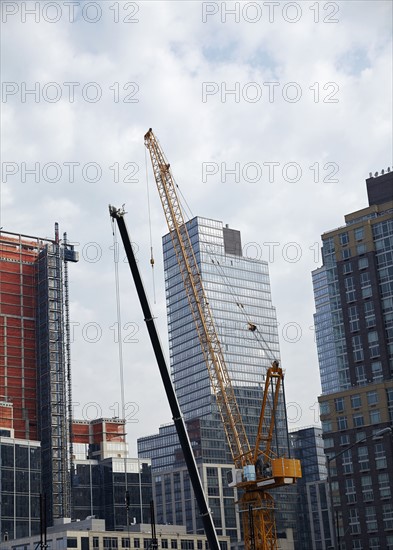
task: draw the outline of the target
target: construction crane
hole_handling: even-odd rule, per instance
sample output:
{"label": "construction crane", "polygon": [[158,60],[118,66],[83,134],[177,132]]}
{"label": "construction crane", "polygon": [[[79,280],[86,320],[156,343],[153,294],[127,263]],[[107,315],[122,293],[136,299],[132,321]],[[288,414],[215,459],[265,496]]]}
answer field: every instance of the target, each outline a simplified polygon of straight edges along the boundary
{"label": "construction crane", "polygon": [[[278,549],[274,512],[274,498],[265,490],[288,484],[293,484],[301,475],[300,461],[295,459],[279,457],[273,452],[272,441],[280,390],[283,380],[283,372],[277,361],[273,361],[271,367],[267,369],[257,436],[254,444],[250,445],[231,381],[209,303],[206,296],[197,262],[191,242],[169,164],[152,130],[150,128],[143,138],[150,155],[155,180],[192,315],[215,398],[235,467],[236,478],[230,485],[240,490],[239,509],[242,514],[245,550],[274,550]],[[256,326],[251,324],[248,329],[255,332]]]}
{"label": "construction crane", "polygon": [[140,274],[124,218],[125,211],[110,205],[109,210],[111,218],[117,222],[129,265],[142,309],[152,345],[171,410],[174,423],[179,439],[201,517],[210,550],[221,550],[212,517],[203,488],[187,431],[186,426],[175,392],[158,335],[154,320]]}

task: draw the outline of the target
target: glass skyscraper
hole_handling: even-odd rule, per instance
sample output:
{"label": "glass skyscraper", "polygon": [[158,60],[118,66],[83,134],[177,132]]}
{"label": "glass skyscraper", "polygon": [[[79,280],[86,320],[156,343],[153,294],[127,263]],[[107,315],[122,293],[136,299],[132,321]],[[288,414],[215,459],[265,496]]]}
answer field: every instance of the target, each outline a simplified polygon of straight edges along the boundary
{"label": "glass skyscraper", "polygon": [[[267,263],[243,257],[240,232],[223,226],[221,222],[198,217],[188,222],[188,230],[214,318],[217,331],[222,344],[231,380],[234,386],[240,388],[258,388],[264,381],[265,371],[273,359],[279,359],[278,335],[275,309],[272,304]],[[169,233],[163,238],[164,259],[171,369],[176,391],[182,411],[187,419],[204,416],[212,411],[212,390],[191,314]],[[249,321],[258,328],[254,333],[249,330]]]}
{"label": "glass skyscraper", "polygon": [[[325,508],[318,506],[318,497],[326,493],[326,483],[327,471],[322,436],[322,428],[315,426],[309,426],[292,431],[290,435],[293,448],[294,457],[301,461],[302,469],[302,477],[297,482],[297,518],[298,526],[295,550],[313,550],[318,547],[324,550],[330,547],[331,539],[326,547],[321,545],[321,533],[329,537],[331,519]],[[309,497],[310,493],[314,496],[311,507]]]}
{"label": "glass skyscraper", "polygon": [[[243,253],[240,232],[225,226],[219,221],[196,217],[188,222],[187,226],[200,272],[248,437],[252,445],[257,431],[266,370],[274,359],[279,359],[279,348],[276,312],[272,303],[267,262],[248,258]],[[217,509],[214,520],[219,516],[219,534],[228,534],[234,539],[239,536],[239,520],[225,520],[233,517],[235,493],[222,480],[222,467],[226,471],[231,470],[233,466],[210,384],[207,368],[202,353],[170,236],[168,233],[163,239],[164,260],[171,370],[176,392],[182,411],[187,421],[191,441],[204,483],[208,489],[209,503],[212,509]],[[173,509],[173,468],[184,469],[174,426],[161,427],[159,435],[142,438],[138,442],[139,455],[152,458],[152,470],[158,520],[168,521],[168,516],[184,521],[190,529],[200,526],[188,516],[182,503],[178,505],[178,515]],[[294,527],[295,520],[288,504],[294,496],[290,489],[276,491],[278,528]],[[276,431],[272,448],[281,456],[288,456],[288,439],[283,403],[281,402],[276,418]],[[228,499],[226,512],[218,512],[224,491]],[[165,471],[168,471],[168,498],[165,502]]]}
{"label": "glass skyscraper", "polygon": [[389,170],[366,180],[369,206],[345,216],[345,225],[322,235],[323,266],[313,272],[314,291],[316,308],[315,325],[323,395],[319,399],[325,451],[330,460],[334,526],[338,548],[393,548],[393,501],[392,497],[393,447],[391,428],[393,424],[393,173]]}

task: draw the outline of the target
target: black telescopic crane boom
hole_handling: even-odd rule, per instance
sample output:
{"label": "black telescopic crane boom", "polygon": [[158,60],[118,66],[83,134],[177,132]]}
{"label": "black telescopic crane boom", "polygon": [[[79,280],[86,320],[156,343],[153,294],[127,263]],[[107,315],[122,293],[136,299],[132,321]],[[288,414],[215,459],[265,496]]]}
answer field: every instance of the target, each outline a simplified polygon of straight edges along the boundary
{"label": "black telescopic crane boom", "polygon": [[154,352],[168,399],[177,432],[187,467],[208,542],[210,550],[221,550],[212,518],[203,489],[201,481],[184,421],[172,382],[155,325],[138,267],[134,254],[124,218],[125,212],[121,209],[117,209],[113,206],[109,206],[110,215],[117,223],[140,302]]}

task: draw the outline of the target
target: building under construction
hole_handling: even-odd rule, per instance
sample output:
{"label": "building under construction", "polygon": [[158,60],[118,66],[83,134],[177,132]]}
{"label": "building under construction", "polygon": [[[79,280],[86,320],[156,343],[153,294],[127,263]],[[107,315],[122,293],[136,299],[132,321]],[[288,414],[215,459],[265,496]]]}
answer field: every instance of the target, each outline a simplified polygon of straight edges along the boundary
{"label": "building under construction", "polygon": [[[67,244],[66,235],[60,240],[58,227],[56,223],[54,240],[7,232],[0,232],[0,431],[3,441],[8,437],[18,441],[38,441],[41,445],[42,492],[46,495],[47,509],[47,522],[50,526],[56,518],[70,516],[70,486],[69,465],[72,454],[70,433],[71,419],[71,385],[70,362],[68,294],[68,262],[78,262],[78,256],[71,245]],[[30,501],[28,521],[22,505],[18,506],[18,499],[26,501],[22,491],[19,495],[18,486],[1,485],[2,514],[2,533],[7,531],[9,538],[29,535],[32,528],[31,509],[40,511],[34,500]],[[8,464],[8,468],[16,468],[18,464],[14,461]],[[9,511],[9,517],[4,517],[4,509]],[[30,494],[30,499],[37,496]]]}

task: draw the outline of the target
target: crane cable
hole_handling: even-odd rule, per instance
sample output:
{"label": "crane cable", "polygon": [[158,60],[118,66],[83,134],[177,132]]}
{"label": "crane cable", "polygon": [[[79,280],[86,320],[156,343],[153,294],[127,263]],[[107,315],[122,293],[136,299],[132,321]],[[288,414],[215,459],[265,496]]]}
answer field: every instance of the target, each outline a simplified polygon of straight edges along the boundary
{"label": "crane cable", "polygon": [[[201,249],[205,251],[210,258],[219,275],[230,292],[234,302],[240,310],[246,321],[248,326],[254,326],[247,314],[244,307],[239,298],[236,294],[234,288],[229,281],[218,261],[213,258],[214,253],[209,250],[209,245],[203,242],[201,243]],[[190,220],[193,215],[192,211],[173,174],[171,169],[171,175],[180,196],[179,201],[182,206],[182,209],[185,215],[185,222]],[[271,361],[276,359],[275,355],[269,345],[260,332],[253,330],[253,334],[255,338],[260,345],[261,350],[269,353]],[[147,178],[147,165],[146,148],[145,150],[146,176]],[[188,214],[186,211],[187,208]]]}
{"label": "crane cable", "polygon": [[[124,428],[126,428],[125,409],[124,371],[122,337],[121,309],[120,298],[119,269],[118,270],[119,258],[119,247],[117,239],[117,233],[116,224],[114,218],[111,218],[113,239],[114,262],[115,270],[116,307],[117,325],[117,332],[119,364],[120,372],[121,406],[121,420],[124,420]],[[127,520],[127,526],[129,522],[128,514],[129,512],[127,505],[128,485],[127,458],[127,452],[125,450],[124,457],[125,485],[125,490],[126,494],[125,496]],[[126,436],[126,429],[124,429],[124,437],[125,449],[127,445]]]}
{"label": "crane cable", "polygon": [[147,151],[145,146],[145,160],[146,182],[147,197],[148,213],[149,230],[150,242],[150,262],[152,269],[152,278],[153,288],[154,304],[156,304],[156,290],[155,283],[154,266],[154,262],[155,264],[153,253],[152,234],[151,211],[150,202],[149,185],[148,172]]}
{"label": "crane cable", "polygon": [[[223,280],[231,295],[235,303],[244,317],[246,321],[249,326],[256,326],[250,321],[244,306],[240,301],[236,295],[235,290],[224,271],[220,263],[212,257],[214,253],[208,250],[209,246],[204,243],[202,245],[206,252],[209,256],[219,275]],[[263,350],[269,352],[271,361],[275,359],[273,351],[261,333],[255,330],[251,331]]]}
{"label": "crane cable", "polygon": [[[201,249],[205,251],[208,256],[209,256],[219,275],[230,292],[235,303],[243,315],[249,327],[254,325],[253,324],[247,314],[243,305],[236,294],[234,288],[225,274],[220,263],[211,256],[215,255],[209,249],[209,245],[202,241],[201,245]],[[262,335],[262,334],[255,330],[253,330],[254,337],[260,345],[262,351],[267,351],[270,355],[271,361],[276,359],[275,355],[267,342]],[[187,221],[190,221],[190,215],[193,217],[192,211],[188,204],[186,199],[175,179],[171,170],[172,178],[181,197],[189,212]],[[183,210],[185,213],[185,209],[183,206]]]}

